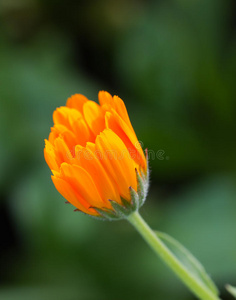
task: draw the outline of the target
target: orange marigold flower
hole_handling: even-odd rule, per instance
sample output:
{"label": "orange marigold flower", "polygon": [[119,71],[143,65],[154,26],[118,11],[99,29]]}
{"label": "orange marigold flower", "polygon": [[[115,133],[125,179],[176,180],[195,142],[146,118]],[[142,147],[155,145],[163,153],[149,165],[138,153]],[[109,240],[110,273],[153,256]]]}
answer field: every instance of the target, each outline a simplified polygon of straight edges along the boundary
{"label": "orange marigold flower", "polygon": [[67,100],[66,106],[60,107],[55,110],[53,114],[54,125],[51,130],[48,140],[45,140],[44,156],[47,163],[53,174],[52,180],[56,188],[62,196],[79,210],[87,214],[103,218],[113,219],[122,218],[139,208],[143,203],[147,194],[148,176],[148,171],[147,160],[139,143],[130,121],[124,102],[117,96],[112,97],[108,92],[100,91],[98,95],[100,105],[80,94],[75,94]]}

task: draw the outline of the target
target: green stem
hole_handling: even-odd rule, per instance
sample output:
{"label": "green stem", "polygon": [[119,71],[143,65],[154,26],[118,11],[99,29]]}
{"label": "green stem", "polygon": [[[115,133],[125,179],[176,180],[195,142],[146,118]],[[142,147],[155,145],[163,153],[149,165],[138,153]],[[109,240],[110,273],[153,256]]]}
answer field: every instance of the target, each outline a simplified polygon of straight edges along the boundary
{"label": "green stem", "polygon": [[155,233],[142,218],[138,212],[135,212],[127,217],[128,220],[135,228],[154,251],[158,255],[161,257],[161,258],[173,271],[185,284],[198,298],[204,300],[221,300],[216,295],[199,281],[190,273],[188,271],[177,259],[169,250],[165,245],[158,237]]}

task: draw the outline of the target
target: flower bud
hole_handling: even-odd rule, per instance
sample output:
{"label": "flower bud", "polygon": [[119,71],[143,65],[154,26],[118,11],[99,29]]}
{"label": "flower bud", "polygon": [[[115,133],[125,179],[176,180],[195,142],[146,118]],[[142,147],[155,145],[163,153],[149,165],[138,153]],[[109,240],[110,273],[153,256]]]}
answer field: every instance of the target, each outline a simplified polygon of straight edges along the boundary
{"label": "flower bud", "polygon": [[100,91],[98,96],[100,105],[95,102],[88,100],[84,95],[78,94],[74,95],[67,100],[66,106],[60,107],[55,110],[53,114],[54,125],[51,129],[48,140],[45,140],[44,156],[47,163],[53,174],[52,180],[56,188],[63,197],[80,211],[92,216],[105,219],[119,219],[124,218],[134,211],[138,210],[145,200],[148,188],[148,173],[147,152],[145,156],[131,124],[124,102],[117,96],[112,97],[110,94],[104,91]]}

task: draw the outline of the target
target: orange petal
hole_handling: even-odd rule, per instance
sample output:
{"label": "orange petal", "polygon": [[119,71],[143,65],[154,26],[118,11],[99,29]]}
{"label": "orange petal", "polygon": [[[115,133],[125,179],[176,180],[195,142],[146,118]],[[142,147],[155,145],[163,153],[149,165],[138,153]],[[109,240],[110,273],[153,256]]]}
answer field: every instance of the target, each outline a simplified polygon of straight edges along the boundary
{"label": "orange petal", "polygon": [[122,140],[130,153],[131,157],[135,160],[137,164],[142,166],[142,167],[146,172],[146,160],[142,149],[133,130],[130,129],[130,128],[124,121],[113,109],[112,112],[113,113],[107,112],[105,116],[106,128],[108,128],[115,132]]}
{"label": "orange petal", "polygon": [[104,168],[99,160],[96,155],[94,151],[90,151],[91,145],[87,145],[86,147],[76,146],[76,155],[78,152],[79,156],[79,165],[83,168],[89,173],[93,180],[101,197],[107,205],[106,208],[111,208],[110,202],[107,200],[112,200],[121,203],[120,198],[117,187],[114,181],[109,176],[106,172]]}
{"label": "orange petal", "polygon": [[94,153],[96,149],[95,144],[95,143],[88,142],[87,141],[86,148],[90,150]]}
{"label": "orange petal", "polygon": [[97,155],[105,169],[110,175],[116,183],[119,191],[122,197],[128,199],[130,198],[129,189],[130,185],[137,191],[137,185],[134,162],[131,157],[124,143],[111,129],[106,129],[97,137],[95,142],[96,146]]}
{"label": "orange petal", "polygon": [[104,117],[104,113],[101,108],[98,104],[92,101],[87,101],[84,105],[83,107],[84,117],[88,125],[91,130],[95,135],[95,136],[101,132],[104,129],[105,125]]}
{"label": "orange petal", "polygon": [[56,109],[53,114],[53,118],[54,124],[61,124],[73,131],[73,123],[79,119],[83,118],[82,114],[77,110],[72,108],[64,107],[60,107]]}
{"label": "orange petal", "polygon": [[74,95],[73,95],[69,98],[68,99],[66,105],[67,107],[76,109],[82,113],[83,111],[83,105],[88,101],[87,97],[83,96],[85,95],[80,94],[76,94]]}
{"label": "orange petal", "polygon": [[104,91],[100,91],[98,94],[98,96],[99,102],[101,106],[105,104],[112,105],[113,100],[111,95],[108,92]]}
{"label": "orange petal", "polygon": [[[55,131],[56,129],[61,133],[62,133],[66,131],[70,131],[74,134],[75,138],[73,143],[72,140],[72,135],[68,134],[69,133],[66,134],[67,138],[68,143],[69,142],[69,147],[71,146],[71,142],[72,142],[74,147],[77,144],[85,145],[87,141],[93,141],[95,138],[91,131],[89,129],[81,113],[77,110],[72,108],[64,107],[60,107],[54,112],[53,116]],[[70,139],[70,143],[68,140],[69,139]]]}
{"label": "orange petal", "polygon": [[78,143],[77,140],[78,140],[75,134],[65,126],[60,124],[56,124],[55,126],[51,128],[51,132],[49,136],[49,140],[53,145],[55,140],[55,139],[59,137],[60,136],[63,138],[69,149],[71,149]]}
{"label": "orange petal", "polygon": [[73,155],[72,154],[74,150],[75,149],[69,149],[67,145],[63,139],[62,137],[58,137],[54,142],[56,152],[58,157],[60,158],[61,162],[66,162],[71,163],[73,159]]}
{"label": "orange petal", "polygon": [[59,171],[60,168],[59,167],[60,163],[59,165],[58,159],[56,155],[55,149],[51,143],[47,140],[45,140],[44,156],[47,163],[50,169],[53,170]]}
{"label": "orange petal", "polygon": [[77,165],[72,165],[65,163],[64,162],[61,166],[61,170],[63,178],[66,179],[82,198],[86,200],[91,206],[96,207],[102,208],[104,205],[104,203],[102,199],[92,178],[86,170],[81,167]]}
{"label": "orange petal", "polygon": [[90,208],[90,204],[80,197],[76,191],[68,182],[63,179],[56,176],[52,176],[52,180],[56,188],[61,195],[68,201],[77,208],[85,213],[93,215],[98,215],[96,211],[94,209]]}
{"label": "orange petal", "polygon": [[95,140],[95,136],[94,135],[90,130],[87,124],[83,118],[81,118],[77,120],[72,124],[73,129],[75,133],[76,138],[76,142],[74,145],[80,144],[79,145],[85,146],[88,141],[93,141]]}
{"label": "orange petal", "polygon": [[117,96],[114,96],[113,98],[114,104],[113,108],[114,107],[116,111],[119,115],[125,122],[130,128],[133,132],[134,133],[133,127],[132,126],[127,112],[126,107],[122,99]]}
{"label": "orange petal", "polygon": [[60,135],[54,130],[54,127],[51,127],[51,131],[49,135],[48,141],[53,145],[54,144],[54,140]]}
{"label": "orange petal", "polygon": [[125,122],[130,128],[134,133],[134,131],[130,121],[126,108],[126,107],[122,99],[116,95],[112,97],[108,92],[104,91],[100,91],[98,95],[100,105],[104,107],[102,108],[107,111],[111,111],[113,108],[117,113]]}

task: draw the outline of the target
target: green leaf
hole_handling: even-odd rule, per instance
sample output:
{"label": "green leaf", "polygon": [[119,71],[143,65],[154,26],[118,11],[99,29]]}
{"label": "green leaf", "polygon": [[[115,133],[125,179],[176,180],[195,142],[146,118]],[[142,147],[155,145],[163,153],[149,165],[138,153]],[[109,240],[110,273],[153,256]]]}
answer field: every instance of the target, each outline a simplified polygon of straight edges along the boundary
{"label": "green leaf", "polygon": [[226,285],[226,289],[235,299],[236,297],[236,287],[234,287],[230,285]]}
{"label": "green leaf", "polygon": [[157,235],[168,248],[175,256],[185,269],[187,269],[192,275],[193,276],[214,293],[216,295],[220,294],[216,286],[209,276],[206,272],[204,268],[198,260],[181,244],[176,240],[170,236],[166,234],[161,232],[155,231]]}

